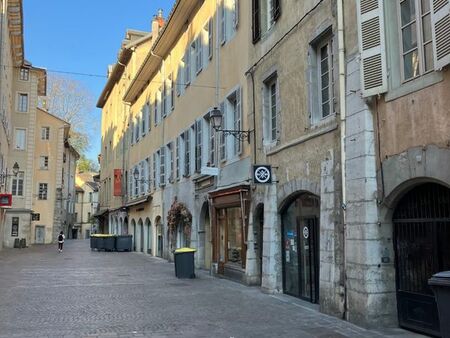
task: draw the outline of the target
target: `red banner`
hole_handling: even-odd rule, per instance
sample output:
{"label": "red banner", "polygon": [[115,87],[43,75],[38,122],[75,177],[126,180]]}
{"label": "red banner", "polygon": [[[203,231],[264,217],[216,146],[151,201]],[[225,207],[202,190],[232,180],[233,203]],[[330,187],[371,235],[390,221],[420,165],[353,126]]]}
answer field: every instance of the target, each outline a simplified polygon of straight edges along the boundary
{"label": "red banner", "polygon": [[122,170],[120,169],[114,169],[114,196],[122,196]]}

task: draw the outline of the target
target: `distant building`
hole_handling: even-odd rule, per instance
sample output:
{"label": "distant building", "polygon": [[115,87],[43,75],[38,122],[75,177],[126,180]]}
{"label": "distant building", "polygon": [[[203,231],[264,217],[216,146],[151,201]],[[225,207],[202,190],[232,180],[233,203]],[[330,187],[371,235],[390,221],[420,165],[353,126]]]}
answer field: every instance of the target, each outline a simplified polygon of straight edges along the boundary
{"label": "distant building", "polygon": [[99,203],[98,195],[99,191],[99,183],[97,177],[98,173],[92,173],[89,172],[85,173],[76,173],[76,187],[74,224],[72,232],[72,238],[85,239],[89,238],[91,233],[98,233],[98,222],[94,215],[97,212]]}

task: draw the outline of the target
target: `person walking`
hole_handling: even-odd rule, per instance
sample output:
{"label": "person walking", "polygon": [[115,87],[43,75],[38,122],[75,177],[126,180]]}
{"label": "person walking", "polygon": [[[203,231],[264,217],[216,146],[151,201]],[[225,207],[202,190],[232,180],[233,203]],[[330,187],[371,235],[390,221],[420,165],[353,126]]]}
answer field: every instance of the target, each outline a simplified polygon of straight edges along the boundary
{"label": "person walking", "polygon": [[58,251],[61,252],[63,251],[63,246],[65,238],[65,236],[63,232],[62,230],[58,236]]}

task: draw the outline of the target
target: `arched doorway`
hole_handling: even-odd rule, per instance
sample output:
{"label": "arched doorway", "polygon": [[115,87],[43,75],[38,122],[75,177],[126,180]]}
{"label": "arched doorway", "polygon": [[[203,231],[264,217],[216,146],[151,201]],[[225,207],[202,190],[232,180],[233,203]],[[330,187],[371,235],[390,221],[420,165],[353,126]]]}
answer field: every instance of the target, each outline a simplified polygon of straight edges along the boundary
{"label": "arched doorway", "polygon": [[212,256],[211,233],[211,226],[209,210],[209,205],[206,201],[202,207],[200,213],[199,221],[198,238],[198,262],[199,266],[206,269],[210,269],[211,265]]}
{"label": "arched doorway", "polygon": [[318,197],[310,193],[304,192],[295,195],[287,201],[281,211],[282,227],[282,241],[283,289],[285,293],[304,299],[313,303],[317,303],[319,298],[319,233],[320,201]]}
{"label": "arched doorway", "polygon": [[122,234],[126,235],[129,234],[128,223],[128,219],[126,216],[123,223],[123,230]]}
{"label": "arched doorway", "polygon": [[433,335],[439,335],[439,322],[436,304],[434,296],[428,285],[428,279],[437,272],[450,269],[450,189],[435,183],[426,183],[415,187],[405,194],[398,203],[393,214],[394,232],[394,244],[396,268],[397,306],[400,326]]}
{"label": "arched doorway", "polygon": [[134,219],[132,219],[131,222],[130,227],[129,234],[132,234],[132,246],[134,252],[136,249],[136,223]]}
{"label": "arched doorway", "polygon": [[152,227],[151,222],[148,217],[145,221],[146,237],[146,253],[151,254],[153,254],[152,249],[153,238],[152,233]]}
{"label": "arched doorway", "polygon": [[143,242],[144,238],[143,229],[143,223],[142,219],[139,219],[138,222],[136,232],[136,251],[141,252],[143,252]]}
{"label": "arched doorway", "polygon": [[262,281],[262,268],[263,246],[263,237],[264,215],[264,204],[260,203],[262,204],[258,204],[255,210],[253,224],[254,241],[253,245],[258,266],[259,275],[260,281],[260,285]]}
{"label": "arched doorway", "polygon": [[155,220],[156,232],[156,256],[161,257],[162,257],[163,253],[163,232],[161,220],[161,216],[157,216]]}

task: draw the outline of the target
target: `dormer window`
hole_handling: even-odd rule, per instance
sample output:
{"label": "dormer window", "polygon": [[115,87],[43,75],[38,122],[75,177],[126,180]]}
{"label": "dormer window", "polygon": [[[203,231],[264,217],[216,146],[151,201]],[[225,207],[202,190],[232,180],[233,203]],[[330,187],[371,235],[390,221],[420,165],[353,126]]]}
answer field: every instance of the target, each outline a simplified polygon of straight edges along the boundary
{"label": "dormer window", "polygon": [[24,81],[28,81],[29,79],[29,69],[27,68],[20,68],[20,80]]}

